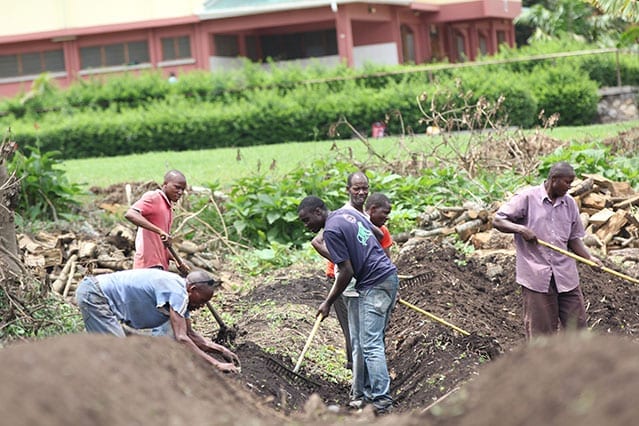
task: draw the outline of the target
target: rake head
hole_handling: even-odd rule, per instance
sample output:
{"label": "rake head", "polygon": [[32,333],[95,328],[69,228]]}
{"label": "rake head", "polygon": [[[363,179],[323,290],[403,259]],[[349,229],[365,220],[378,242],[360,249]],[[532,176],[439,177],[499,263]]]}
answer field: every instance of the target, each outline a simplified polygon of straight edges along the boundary
{"label": "rake head", "polygon": [[303,386],[312,393],[318,390],[321,386],[320,384],[307,378],[300,374],[295,372],[276,359],[268,356],[264,356],[267,365],[270,370],[281,376],[284,376],[291,383],[297,384]]}
{"label": "rake head", "polygon": [[401,275],[399,276],[400,280],[399,286],[400,290],[405,290],[412,287],[418,286],[422,286],[426,285],[432,281],[433,277],[433,273],[429,271],[412,276],[407,276]]}

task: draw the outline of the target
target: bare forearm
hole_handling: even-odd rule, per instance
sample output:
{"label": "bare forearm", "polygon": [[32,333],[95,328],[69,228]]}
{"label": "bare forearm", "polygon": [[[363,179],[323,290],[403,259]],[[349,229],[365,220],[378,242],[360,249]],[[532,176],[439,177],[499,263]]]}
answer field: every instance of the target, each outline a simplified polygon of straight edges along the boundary
{"label": "bare forearm", "polygon": [[126,213],[125,218],[135,225],[137,226],[158,234],[161,236],[167,233],[157,226],[152,223],[138,212],[132,209],[131,209]]}

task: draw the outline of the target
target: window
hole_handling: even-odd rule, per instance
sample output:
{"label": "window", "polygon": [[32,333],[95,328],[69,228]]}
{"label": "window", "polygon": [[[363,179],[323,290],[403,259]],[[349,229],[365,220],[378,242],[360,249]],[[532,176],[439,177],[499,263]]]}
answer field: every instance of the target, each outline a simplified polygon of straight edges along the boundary
{"label": "window", "polygon": [[464,62],[467,58],[465,46],[465,38],[463,34],[459,32],[455,32],[455,40],[457,51],[457,57],[458,61]]}
{"label": "window", "polygon": [[6,78],[40,74],[44,72],[65,72],[64,55],[62,49],[48,51],[23,53],[11,55],[0,55],[0,78]]}
{"label": "window", "polygon": [[416,62],[415,51],[415,39],[414,34],[411,28],[406,25],[401,25],[400,29],[401,31],[402,46],[403,62],[406,63],[410,62],[414,63]]}
{"label": "window", "polygon": [[333,55],[337,55],[337,42],[336,31],[333,29],[320,31],[260,36],[260,43],[264,57],[270,57],[277,60],[295,59]]}
{"label": "window", "polygon": [[250,59],[254,61],[259,61],[258,41],[257,37],[250,35],[252,36],[247,36],[245,40],[246,44],[246,50],[247,48],[246,56]]}
{"label": "window", "polygon": [[147,63],[150,61],[148,46],[148,41],[136,41],[134,42],[118,43],[106,45],[84,47],[80,48],[81,69],[109,67]]}
{"label": "window", "polygon": [[164,38],[161,39],[162,51],[162,57],[164,61],[179,59],[191,58],[190,40],[189,36],[180,36],[182,37]]}
{"label": "window", "polygon": [[217,34],[213,36],[214,40],[215,52],[215,56],[222,57],[237,57],[240,55],[239,48],[239,41],[237,35],[229,35]]}
{"label": "window", "polygon": [[484,34],[480,34],[479,37],[479,50],[480,54],[485,55],[488,53],[488,48],[487,39],[485,35]]}

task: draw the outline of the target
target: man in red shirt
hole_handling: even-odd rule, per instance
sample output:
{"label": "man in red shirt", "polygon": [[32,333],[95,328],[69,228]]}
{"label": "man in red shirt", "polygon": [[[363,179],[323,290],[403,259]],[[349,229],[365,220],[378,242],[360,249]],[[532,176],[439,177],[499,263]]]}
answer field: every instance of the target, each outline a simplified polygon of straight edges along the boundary
{"label": "man in red shirt", "polygon": [[[171,170],[165,174],[161,189],[147,192],[131,206],[125,215],[126,219],[138,226],[135,244],[134,269],[141,268],[156,268],[168,270],[169,266],[170,254],[166,247],[173,241],[170,234],[173,218],[172,205],[182,197],[187,185],[185,176],[177,170]],[[184,274],[189,271],[179,271]]]}

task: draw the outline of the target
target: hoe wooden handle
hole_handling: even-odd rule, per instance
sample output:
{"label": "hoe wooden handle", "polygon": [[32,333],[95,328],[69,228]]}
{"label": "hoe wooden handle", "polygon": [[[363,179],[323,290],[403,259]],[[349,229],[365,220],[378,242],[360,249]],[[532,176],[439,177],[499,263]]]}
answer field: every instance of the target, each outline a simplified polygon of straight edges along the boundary
{"label": "hoe wooden handle", "polygon": [[631,282],[639,284],[639,280],[604,266],[599,266],[596,262],[582,257],[578,255],[551,244],[542,240],[536,239],[539,244],[565,255],[590,266],[599,268],[606,272],[610,273],[616,276]]}
{"label": "hoe wooden handle", "polygon": [[301,365],[303,359],[307,351],[310,346],[312,340],[317,331],[322,320],[321,314],[317,316],[317,317],[314,325],[303,349],[300,355],[294,368],[293,372],[297,373]]}

